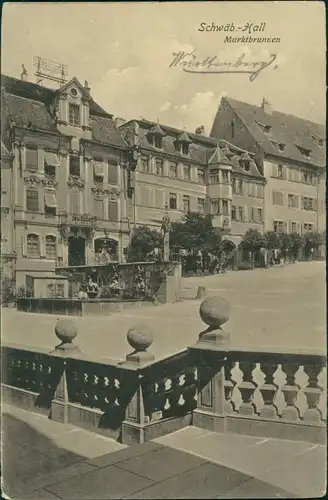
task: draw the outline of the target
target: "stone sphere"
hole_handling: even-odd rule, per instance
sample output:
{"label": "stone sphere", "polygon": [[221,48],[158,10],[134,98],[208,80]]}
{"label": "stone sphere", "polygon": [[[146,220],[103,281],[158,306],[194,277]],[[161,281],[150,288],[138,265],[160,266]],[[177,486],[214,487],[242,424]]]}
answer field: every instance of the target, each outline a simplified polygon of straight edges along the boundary
{"label": "stone sphere", "polygon": [[209,297],[203,300],[202,304],[201,302],[199,313],[201,318],[205,323],[211,327],[218,328],[229,320],[230,314],[230,306],[228,302],[222,297],[215,296],[213,297]]}
{"label": "stone sphere", "polygon": [[71,342],[77,335],[78,333],[78,329],[76,323],[71,320],[61,320],[59,321],[58,321],[55,327],[55,333],[56,335],[62,342],[67,343]]}
{"label": "stone sphere", "polygon": [[145,351],[153,342],[153,334],[147,326],[141,325],[139,326],[135,326],[129,329],[127,335],[127,340],[130,346],[137,351]]}

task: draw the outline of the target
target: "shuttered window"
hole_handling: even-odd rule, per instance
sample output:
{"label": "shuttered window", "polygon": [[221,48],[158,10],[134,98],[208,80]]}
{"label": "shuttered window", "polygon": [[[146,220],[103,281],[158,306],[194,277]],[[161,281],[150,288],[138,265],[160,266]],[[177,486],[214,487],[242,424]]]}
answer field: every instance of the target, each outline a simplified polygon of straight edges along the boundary
{"label": "shuttered window", "polygon": [[108,216],[109,220],[113,221],[117,221],[118,219],[118,205],[117,201],[109,201],[108,204]]}
{"label": "shuttered window", "polygon": [[93,201],[93,215],[97,217],[99,219],[103,219],[104,217],[104,206],[103,199],[99,199],[95,198]]}
{"label": "shuttered window", "polygon": [[39,210],[39,194],[37,190],[31,189],[27,189],[26,192],[26,209],[27,211],[38,212]]}
{"label": "shuttered window", "polygon": [[46,236],[46,258],[51,259],[55,259],[57,256],[56,241],[56,237],[51,235],[47,235],[49,236]]}
{"label": "shuttered window", "polygon": [[118,177],[117,166],[116,162],[113,161],[109,161],[108,164],[108,183],[117,185],[118,183]]}
{"label": "shuttered window", "polygon": [[80,191],[77,189],[74,188],[69,191],[69,199],[70,213],[76,215],[80,213]]}
{"label": "shuttered window", "polygon": [[30,171],[37,171],[38,169],[38,152],[36,147],[31,146],[26,148],[26,169]]}

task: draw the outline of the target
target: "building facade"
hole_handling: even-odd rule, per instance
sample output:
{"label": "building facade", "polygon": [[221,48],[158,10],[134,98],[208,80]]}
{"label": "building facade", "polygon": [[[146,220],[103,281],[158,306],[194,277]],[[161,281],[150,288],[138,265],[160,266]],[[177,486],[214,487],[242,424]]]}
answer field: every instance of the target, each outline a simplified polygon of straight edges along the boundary
{"label": "building facade", "polygon": [[14,235],[14,226],[13,193],[12,177],[13,155],[9,153],[9,152],[5,145],[1,141],[1,274],[11,280],[14,278],[15,263],[16,259]]}
{"label": "building facade", "polygon": [[237,244],[247,229],[252,228],[263,231],[264,209],[264,178],[260,173],[254,160],[254,155],[225,141],[219,141],[200,134],[192,133],[147,121],[143,119],[130,121],[121,125],[120,129],[126,142],[139,148],[140,156],[135,174],[135,191],[130,207],[129,214],[137,225],[144,224],[158,229],[161,225],[163,217],[167,210],[172,221],[180,220],[185,213],[194,212],[209,213],[213,215],[213,226],[224,231],[226,238]]}
{"label": "building facade", "polygon": [[58,266],[94,264],[100,259],[100,250],[105,247],[109,260],[120,260],[124,248],[129,242],[130,228],[126,213],[127,199],[125,176],[130,157],[130,153],[119,132],[112,117],[92,100],[87,82],[83,86],[74,78],[58,90],[51,90],[29,82],[2,76],[3,115],[2,140],[7,151],[12,153],[12,167],[7,166],[7,156],[3,157],[2,171],[4,188],[7,196],[11,196],[12,220],[7,212],[2,221],[12,224],[12,239],[7,241],[7,253],[13,252],[16,258],[15,263],[16,281],[18,285],[24,285],[27,272],[51,272]]}
{"label": "building facade", "polygon": [[211,136],[223,138],[254,153],[258,166],[266,181],[264,215],[265,231],[272,230],[279,232],[296,232],[302,234],[308,231],[316,231],[323,232],[325,228],[325,182],[326,178],[325,163],[325,133],[324,126],[290,115],[274,111],[269,103],[263,100],[262,106],[256,106],[227,98],[223,97],[212,127]]}

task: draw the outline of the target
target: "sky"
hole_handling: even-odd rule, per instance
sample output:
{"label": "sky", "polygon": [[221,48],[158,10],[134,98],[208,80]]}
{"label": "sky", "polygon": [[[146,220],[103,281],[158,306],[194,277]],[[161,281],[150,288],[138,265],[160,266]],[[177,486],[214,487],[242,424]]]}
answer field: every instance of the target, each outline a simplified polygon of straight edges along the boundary
{"label": "sky", "polygon": [[[67,65],[69,79],[76,76],[82,84],[87,80],[94,100],[110,113],[125,119],[144,118],[191,131],[202,124],[208,134],[222,96],[226,95],[242,101],[260,105],[264,96],[275,109],[325,124],[325,7],[323,2],[269,2],[226,2],[211,2],[83,3],[6,3],[3,8],[2,37],[2,73],[19,78],[22,64],[26,67],[29,80],[35,82],[33,56],[39,56]],[[184,72],[181,67],[169,67],[174,53],[194,51],[198,59],[216,55],[220,61],[235,62],[242,53],[251,62],[267,60],[273,52],[277,55],[275,63],[264,69],[253,82],[247,74],[196,74]],[[200,23],[245,26],[247,22],[255,24],[266,23],[264,33],[251,33],[252,37],[280,37],[280,43],[224,43],[226,35],[241,36],[228,32],[215,32],[199,31]]]}

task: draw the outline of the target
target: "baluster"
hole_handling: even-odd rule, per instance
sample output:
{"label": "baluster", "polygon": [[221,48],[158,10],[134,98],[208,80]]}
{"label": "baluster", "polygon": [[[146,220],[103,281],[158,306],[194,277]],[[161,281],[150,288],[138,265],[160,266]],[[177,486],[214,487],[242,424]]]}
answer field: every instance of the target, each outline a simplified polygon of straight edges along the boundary
{"label": "baluster", "polygon": [[225,373],[224,391],[225,395],[224,409],[224,413],[229,414],[233,413],[237,410],[236,409],[235,405],[232,399],[233,391],[236,384],[236,383],[233,379],[232,381],[232,376],[231,371],[235,365],[235,362],[227,362]]}
{"label": "baluster", "polygon": [[307,386],[303,390],[303,392],[306,397],[308,407],[303,416],[303,420],[317,422],[322,420],[322,413],[319,407],[319,402],[322,391],[319,385],[318,380],[319,375],[322,369],[322,367],[319,363],[317,364],[304,365],[304,371],[309,377]]}
{"label": "baluster", "polygon": [[280,389],[284,395],[286,405],[282,412],[281,416],[283,419],[294,420],[299,420],[300,416],[299,410],[296,405],[296,401],[299,390],[299,385],[297,385],[295,381],[296,373],[299,368],[299,364],[292,363],[294,364],[282,364],[282,370],[286,375],[286,384]]}
{"label": "baluster", "polygon": [[261,369],[265,376],[265,380],[264,384],[259,387],[263,400],[264,404],[263,408],[260,410],[259,415],[265,418],[278,418],[278,410],[274,402],[275,395],[278,389],[278,385],[274,381],[274,375],[277,369],[278,364],[268,363],[261,363]]}
{"label": "baluster", "polygon": [[253,401],[254,393],[256,386],[253,381],[253,377],[252,373],[257,363],[246,362],[239,362],[239,368],[243,373],[243,380],[238,387],[240,391],[242,399],[242,402],[239,408],[239,413],[242,415],[252,416],[252,415],[256,414],[256,407]]}

